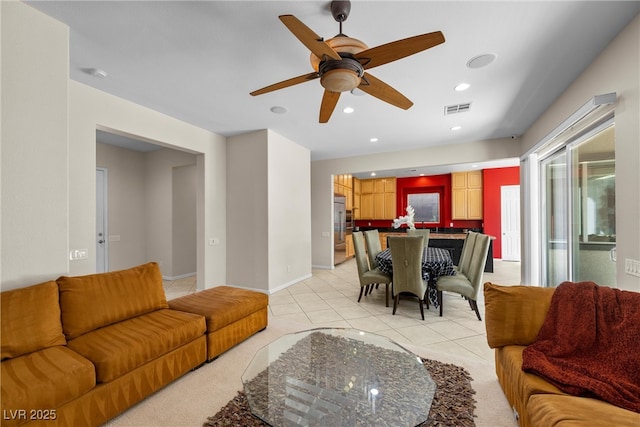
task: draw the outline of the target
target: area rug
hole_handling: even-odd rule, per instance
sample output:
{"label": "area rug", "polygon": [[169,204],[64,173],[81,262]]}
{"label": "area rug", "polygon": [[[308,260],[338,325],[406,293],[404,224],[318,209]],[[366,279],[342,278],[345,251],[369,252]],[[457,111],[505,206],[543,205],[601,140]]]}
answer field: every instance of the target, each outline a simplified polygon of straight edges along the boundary
{"label": "area rug", "polygon": [[[474,415],[475,406],[474,391],[471,386],[471,375],[463,368],[455,365],[428,359],[421,358],[424,366],[428,371],[436,387],[433,399],[427,420],[419,425],[420,427],[431,426],[436,427],[445,426],[460,427],[475,426]],[[225,405],[219,412],[212,416],[202,425],[206,427],[236,427],[253,426],[260,427],[268,425],[252,414],[249,408],[245,393],[240,390],[235,398]],[[283,358],[286,359],[286,351]]]}

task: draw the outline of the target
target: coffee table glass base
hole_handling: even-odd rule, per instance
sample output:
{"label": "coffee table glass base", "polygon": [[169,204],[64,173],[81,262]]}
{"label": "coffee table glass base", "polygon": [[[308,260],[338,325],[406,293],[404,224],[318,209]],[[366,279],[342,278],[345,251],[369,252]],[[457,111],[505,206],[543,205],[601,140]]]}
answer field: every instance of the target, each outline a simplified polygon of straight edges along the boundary
{"label": "coffee table glass base", "polygon": [[327,329],[321,328],[283,336],[258,351],[242,376],[246,396],[252,413],[269,424],[275,426],[416,426],[427,419],[436,386],[418,357],[385,337],[352,329]]}

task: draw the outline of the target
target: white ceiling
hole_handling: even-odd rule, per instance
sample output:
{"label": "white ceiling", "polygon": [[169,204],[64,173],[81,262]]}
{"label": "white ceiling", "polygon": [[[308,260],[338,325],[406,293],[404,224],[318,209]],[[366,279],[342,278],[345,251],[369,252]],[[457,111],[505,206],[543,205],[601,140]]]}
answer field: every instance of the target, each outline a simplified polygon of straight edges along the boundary
{"label": "white ceiling", "polygon": [[[352,1],[351,14],[343,26],[343,32],[373,47],[410,36],[442,30],[446,43],[407,58],[369,70],[375,76],[396,88],[415,103],[411,110],[401,110],[368,95],[357,96],[344,92],[328,124],[318,124],[318,113],[323,90],[316,80],[252,98],[250,91],[290,78],[311,72],[308,51],[278,19],[278,15],[293,14],[323,38],[331,38],[340,30],[329,11],[330,1],[27,1],[30,5],[70,26],[70,78],[225,136],[268,128],[311,150],[312,161],[521,135],[640,11],[640,1]],[[471,70],[466,64],[473,56],[492,53],[498,58],[486,67]],[[471,111],[445,116],[444,107],[470,101]],[[106,71],[107,78],[94,77],[85,71],[93,67]],[[453,87],[464,81],[472,85],[466,92],[456,92]],[[269,109],[274,106],[286,107],[287,114],[274,114]],[[341,112],[348,105],[356,110],[348,115]],[[453,125],[463,126],[461,130],[451,131]]]}

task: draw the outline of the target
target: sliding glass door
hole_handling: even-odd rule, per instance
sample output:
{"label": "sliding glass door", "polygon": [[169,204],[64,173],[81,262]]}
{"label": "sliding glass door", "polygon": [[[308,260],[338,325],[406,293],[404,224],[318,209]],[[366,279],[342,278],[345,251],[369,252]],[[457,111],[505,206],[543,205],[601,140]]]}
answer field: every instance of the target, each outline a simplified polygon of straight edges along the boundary
{"label": "sliding glass door", "polygon": [[565,280],[578,281],[593,281],[602,285],[615,286],[615,241],[616,237],[615,216],[615,139],[613,117],[559,145],[556,149],[540,159],[541,223],[541,276],[545,286],[555,287]]}
{"label": "sliding glass door", "polygon": [[542,195],[542,206],[544,223],[542,228],[543,232],[543,248],[542,265],[543,277],[547,286],[555,286],[568,278],[568,244],[569,236],[568,229],[569,207],[568,203],[567,166],[567,154],[565,148],[541,161]]}

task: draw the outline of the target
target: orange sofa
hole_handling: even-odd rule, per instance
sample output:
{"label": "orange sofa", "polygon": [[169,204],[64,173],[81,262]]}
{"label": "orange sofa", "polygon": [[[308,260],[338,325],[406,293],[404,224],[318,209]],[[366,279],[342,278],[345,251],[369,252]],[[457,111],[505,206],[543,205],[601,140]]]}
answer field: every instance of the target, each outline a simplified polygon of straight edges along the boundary
{"label": "orange sofa", "polygon": [[[160,271],[157,263],[149,263],[126,270],[78,277],[65,277],[24,288],[0,293],[1,313],[1,392],[2,426],[97,426],[112,418],[174,380],[207,361],[207,337],[213,331],[207,331],[207,319],[199,313],[171,309],[165,295]],[[247,338],[251,333],[226,338],[225,349]],[[256,291],[265,314],[268,297]],[[252,325],[258,330],[266,328],[266,316],[263,325]],[[241,319],[231,316],[237,324]],[[232,305],[225,311],[234,311]]]}
{"label": "orange sofa", "polygon": [[600,400],[566,394],[544,379],[534,374],[522,371],[523,352],[526,347],[535,342],[549,309],[555,288],[545,288],[529,286],[502,286],[485,282],[484,288],[486,333],[489,346],[495,349],[495,363],[498,380],[508,400],[521,427],[538,426],[562,426],[607,427],[640,426],[640,414]]}

